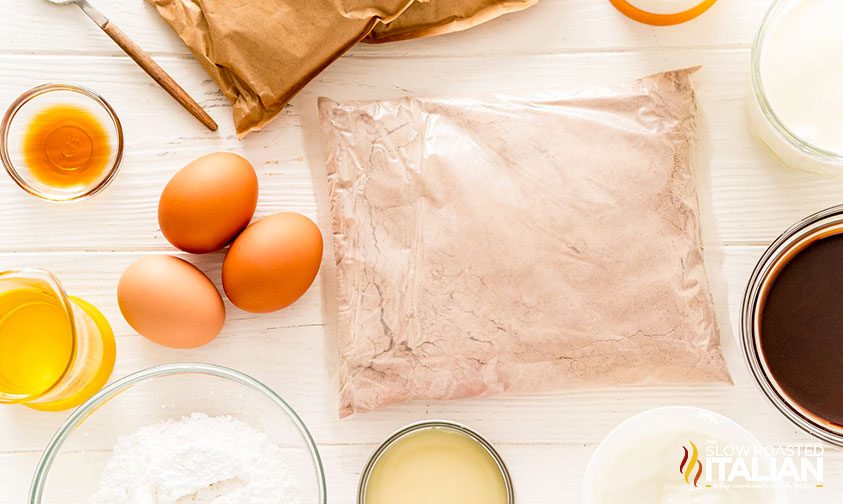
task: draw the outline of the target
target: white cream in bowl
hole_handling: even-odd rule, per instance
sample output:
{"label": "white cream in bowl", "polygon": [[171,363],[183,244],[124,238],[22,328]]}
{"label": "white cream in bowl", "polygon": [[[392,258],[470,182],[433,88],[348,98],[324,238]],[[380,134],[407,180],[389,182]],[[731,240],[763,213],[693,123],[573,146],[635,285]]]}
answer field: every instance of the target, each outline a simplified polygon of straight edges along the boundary
{"label": "white cream in bowl", "polygon": [[724,451],[739,450],[753,450],[761,445],[751,434],[738,424],[720,415],[703,409],[687,407],[667,407],[647,411],[629,419],[616,428],[606,437],[592,456],[583,481],[582,504],[783,504],[788,501],[782,489],[760,487],[749,483],[743,478],[727,481],[731,465],[724,465],[727,478],[721,478],[718,464],[712,464],[714,455],[722,456]]}

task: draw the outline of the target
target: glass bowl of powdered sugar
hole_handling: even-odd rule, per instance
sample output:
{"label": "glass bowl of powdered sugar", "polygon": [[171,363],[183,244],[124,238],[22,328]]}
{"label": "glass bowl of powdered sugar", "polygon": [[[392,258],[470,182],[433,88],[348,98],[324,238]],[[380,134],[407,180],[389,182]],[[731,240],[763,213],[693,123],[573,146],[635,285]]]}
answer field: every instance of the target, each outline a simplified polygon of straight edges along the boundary
{"label": "glass bowl of powdered sugar", "polygon": [[324,472],[316,445],[302,420],[284,400],[260,382],[244,374],[227,368],[205,364],[176,364],[154,367],[128,376],[108,386],[73,413],[61,427],[48,445],[38,465],[29,497],[29,504],[186,504],[203,503],[226,504],[326,504]]}

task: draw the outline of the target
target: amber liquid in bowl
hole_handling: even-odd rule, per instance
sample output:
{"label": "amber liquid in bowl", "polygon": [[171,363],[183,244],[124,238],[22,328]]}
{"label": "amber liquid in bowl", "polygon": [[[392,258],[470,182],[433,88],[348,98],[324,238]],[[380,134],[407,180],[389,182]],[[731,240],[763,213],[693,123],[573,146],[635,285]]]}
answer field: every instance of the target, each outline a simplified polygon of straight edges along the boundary
{"label": "amber liquid in bowl", "polygon": [[34,177],[44,184],[52,187],[63,188],[94,185],[107,169],[111,152],[108,134],[105,128],[94,115],[83,108],[72,105],[53,105],[44,109],[34,116],[25,133],[23,150],[25,163]]}

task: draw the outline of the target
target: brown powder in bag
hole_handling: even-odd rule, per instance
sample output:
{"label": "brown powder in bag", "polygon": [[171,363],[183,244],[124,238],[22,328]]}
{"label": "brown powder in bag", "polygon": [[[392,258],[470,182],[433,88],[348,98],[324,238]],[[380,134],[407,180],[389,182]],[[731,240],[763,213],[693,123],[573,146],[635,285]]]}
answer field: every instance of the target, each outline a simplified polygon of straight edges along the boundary
{"label": "brown powder in bag", "polygon": [[341,417],[413,399],[452,399],[503,393],[521,393],[636,384],[689,384],[731,381],[719,348],[719,335],[703,262],[693,164],[696,104],[688,69],[648,77],[629,85],[552,100],[505,99],[489,101],[408,98],[394,101],[337,103],[321,98],[319,104],[326,141],[333,229],[337,266]]}

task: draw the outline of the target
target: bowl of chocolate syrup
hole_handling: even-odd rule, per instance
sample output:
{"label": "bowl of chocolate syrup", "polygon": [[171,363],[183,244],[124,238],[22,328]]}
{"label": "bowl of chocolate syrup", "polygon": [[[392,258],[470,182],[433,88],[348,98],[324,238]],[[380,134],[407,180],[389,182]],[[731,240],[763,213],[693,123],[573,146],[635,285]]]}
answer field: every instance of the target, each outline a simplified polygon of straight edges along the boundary
{"label": "bowl of chocolate syrup", "polygon": [[742,346],[749,366],[761,389],[776,407],[796,425],[818,438],[838,446],[843,446],[843,204],[814,214],[794,225],[773,242],[761,258],[751,276],[744,299],[742,317]]}

